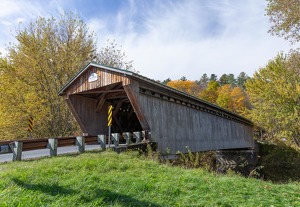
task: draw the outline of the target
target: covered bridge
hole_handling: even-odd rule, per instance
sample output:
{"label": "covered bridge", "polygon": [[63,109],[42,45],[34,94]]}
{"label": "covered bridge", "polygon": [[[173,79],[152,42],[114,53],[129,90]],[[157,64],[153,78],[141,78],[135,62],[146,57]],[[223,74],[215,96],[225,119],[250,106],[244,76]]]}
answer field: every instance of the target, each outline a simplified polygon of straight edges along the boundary
{"label": "covered bridge", "polygon": [[142,130],[151,132],[150,141],[156,142],[160,151],[164,152],[168,149],[172,155],[178,151],[186,152],[186,145],[193,151],[200,151],[226,149],[246,149],[254,147],[253,134],[253,124],[248,120],[234,113],[164,85],[138,74],[124,70],[105,66],[93,63],[92,62],[78,72],[57,94],[63,96],[75,118],[80,126],[83,133],[90,135],[108,134],[107,120],[108,114],[108,106],[113,104],[113,118],[112,133],[118,133],[140,131]]}

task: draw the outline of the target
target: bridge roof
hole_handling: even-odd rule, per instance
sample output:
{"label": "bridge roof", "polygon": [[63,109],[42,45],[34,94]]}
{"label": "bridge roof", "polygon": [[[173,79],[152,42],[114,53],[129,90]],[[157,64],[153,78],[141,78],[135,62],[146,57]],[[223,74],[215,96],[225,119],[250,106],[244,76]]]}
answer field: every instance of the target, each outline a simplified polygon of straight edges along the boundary
{"label": "bridge roof", "polygon": [[160,83],[154,80],[141,75],[130,71],[118,68],[107,66],[92,62],[88,64],[83,68],[67,83],[65,85],[62,89],[58,91],[58,95],[63,95],[64,93],[73,82],[86,71],[91,67],[96,67],[104,69],[110,71],[119,73],[131,78],[140,82],[145,82],[148,84],[154,85],[159,88],[174,92],[175,93],[186,98],[187,99],[195,101],[218,110],[231,115],[241,120],[245,123],[249,125],[253,125],[253,123],[249,120],[235,113],[230,111],[211,103],[193,96],[181,91],[175,89]]}

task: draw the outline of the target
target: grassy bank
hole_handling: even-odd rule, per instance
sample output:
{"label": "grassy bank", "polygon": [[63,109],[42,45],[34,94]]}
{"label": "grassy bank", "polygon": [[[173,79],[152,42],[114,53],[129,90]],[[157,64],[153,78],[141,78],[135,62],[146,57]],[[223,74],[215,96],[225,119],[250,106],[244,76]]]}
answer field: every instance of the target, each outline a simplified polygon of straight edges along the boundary
{"label": "grassy bank", "polygon": [[160,164],[154,161],[141,158],[134,154],[116,154],[112,152],[92,152],[74,156],[65,156],[53,158],[47,158],[39,160],[0,164],[0,206],[125,206],[248,206],[300,206],[300,184],[295,182],[287,184],[275,184],[259,180],[245,178],[235,175],[215,175],[200,169],[184,169]]}

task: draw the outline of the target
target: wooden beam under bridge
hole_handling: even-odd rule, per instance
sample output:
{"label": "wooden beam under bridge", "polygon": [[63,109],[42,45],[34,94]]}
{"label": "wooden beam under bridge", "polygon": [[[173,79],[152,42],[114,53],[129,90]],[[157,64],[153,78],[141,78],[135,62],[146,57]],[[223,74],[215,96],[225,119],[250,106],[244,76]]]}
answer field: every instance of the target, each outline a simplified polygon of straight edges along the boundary
{"label": "wooden beam under bridge", "polygon": [[123,86],[126,93],[133,108],[135,112],[143,130],[150,131],[150,128],[146,119],[140,107],[137,99],[131,86],[130,85],[126,85],[124,86]]}

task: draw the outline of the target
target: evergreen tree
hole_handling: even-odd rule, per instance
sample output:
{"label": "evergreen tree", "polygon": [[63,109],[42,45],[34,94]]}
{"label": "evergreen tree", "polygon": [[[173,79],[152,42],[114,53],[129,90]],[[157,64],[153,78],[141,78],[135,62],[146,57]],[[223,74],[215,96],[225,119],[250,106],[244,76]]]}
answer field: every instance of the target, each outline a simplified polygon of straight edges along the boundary
{"label": "evergreen tree", "polygon": [[213,74],[211,74],[209,81],[217,81],[217,75]]}
{"label": "evergreen tree", "polygon": [[219,82],[220,86],[225,86],[223,85],[229,84],[229,78],[227,74],[224,74],[219,78]]}
{"label": "evergreen tree", "polygon": [[245,83],[249,78],[246,74],[245,72],[241,72],[237,78],[237,86],[238,86],[244,89],[245,87]]}

